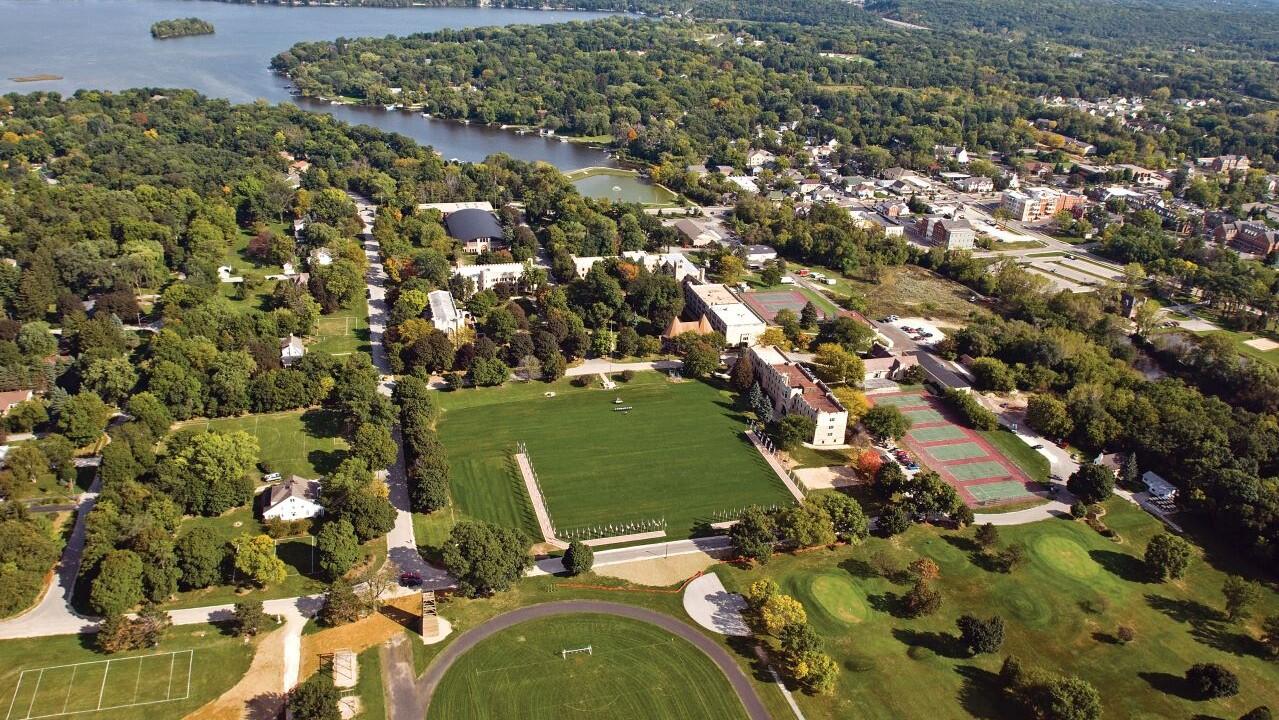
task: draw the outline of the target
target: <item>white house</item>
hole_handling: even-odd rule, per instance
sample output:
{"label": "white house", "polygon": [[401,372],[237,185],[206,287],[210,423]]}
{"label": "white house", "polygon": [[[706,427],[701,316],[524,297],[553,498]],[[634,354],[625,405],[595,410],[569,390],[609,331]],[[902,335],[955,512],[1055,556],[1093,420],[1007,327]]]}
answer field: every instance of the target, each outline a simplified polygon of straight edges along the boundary
{"label": "white house", "polygon": [[435,328],[452,336],[466,326],[467,313],[458,309],[450,292],[446,290],[435,290],[428,293],[431,322]]}
{"label": "white house", "polygon": [[286,338],[281,339],[280,344],[280,356],[282,365],[287,367],[305,355],[306,351],[305,347],[301,338],[291,334]]}
{"label": "white house", "polygon": [[1148,490],[1149,495],[1152,500],[1167,499],[1171,499],[1175,497],[1177,493],[1177,488],[1157,474],[1152,471],[1146,471],[1142,476],[1142,480]]}
{"label": "white house", "polygon": [[262,493],[262,519],[267,520],[282,520],[287,521],[316,518],[324,514],[324,509],[318,502],[320,495],[320,484],[318,480],[311,480],[294,475],[286,482],[272,486]]}

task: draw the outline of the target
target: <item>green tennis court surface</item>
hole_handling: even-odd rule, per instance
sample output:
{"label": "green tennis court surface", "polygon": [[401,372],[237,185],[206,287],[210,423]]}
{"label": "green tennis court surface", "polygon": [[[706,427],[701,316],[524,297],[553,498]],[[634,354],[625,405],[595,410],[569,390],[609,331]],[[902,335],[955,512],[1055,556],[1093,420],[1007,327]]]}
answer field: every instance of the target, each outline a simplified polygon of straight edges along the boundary
{"label": "green tennis court surface", "polygon": [[955,465],[946,465],[945,470],[953,475],[958,481],[969,481],[1003,477],[1007,477],[1011,474],[1001,463],[993,461],[978,462]]}
{"label": "green tennis court surface", "polygon": [[907,410],[902,413],[914,423],[943,422],[944,418],[941,413],[934,409],[928,408],[929,409]]}
{"label": "green tennis court surface", "polygon": [[969,485],[964,487],[977,501],[982,502],[1002,501],[1029,495],[1023,484],[1015,481],[1004,481],[983,484]]}
{"label": "green tennis court surface", "polygon": [[909,432],[909,437],[916,442],[934,442],[952,440],[966,439],[968,435],[962,428],[952,425],[916,429]]}
{"label": "green tennis court surface", "polygon": [[951,461],[987,457],[988,452],[975,442],[965,442],[948,445],[936,446],[926,448],[927,454],[940,461]]}
{"label": "green tennis court surface", "polygon": [[928,401],[919,395],[893,395],[891,396],[873,396],[871,398],[875,405],[890,405],[900,407],[905,407],[924,406],[928,405]]}

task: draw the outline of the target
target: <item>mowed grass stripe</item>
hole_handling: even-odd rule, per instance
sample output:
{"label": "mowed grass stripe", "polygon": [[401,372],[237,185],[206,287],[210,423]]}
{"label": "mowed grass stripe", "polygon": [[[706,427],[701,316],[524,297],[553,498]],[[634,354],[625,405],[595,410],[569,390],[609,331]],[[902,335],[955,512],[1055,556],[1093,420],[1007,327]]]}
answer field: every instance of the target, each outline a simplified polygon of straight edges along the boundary
{"label": "mowed grass stripe", "polygon": [[964,442],[946,445],[934,446],[926,448],[927,454],[940,461],[951,461],[987,457],[989,453],[975,442]]}
{"label": "mowed grass stripe", "polygon": [[[701,652],[687,642],[646,623],[618,617],[586,614],[546,618],[518,624],[478,643],[445,674],[432,700],[429,719],[468,720],[517,717],[532,720],[606,717],[618,720],[641,720],[673,718],[744,718],[742,707],[722,674]],[[562,649],[592,646],[592,654],[560,655]]]}
{"label": "mowed grass stripe", "polygon": [[[458,392],[466,407],[450,407],[446,395],[439,430],[454,469],[454,494],[459,510],[468,515],[511,524],[512,508],[528,507],[507,464],[517,442],[526,442],[553,520],[560,530],[665,518],[671,537],[688,536],[697,522],[711,518],[715,511],[784,503],[789,497],[779,481],[742,435],[743,425],[733,406],[733,397],[701,382],[668,383],[658,374],[648,374],[612,391],[574,388],[565,382],[549,386],[558,396],[551,398],[528,394],[512,401],[485,404],[465,397],[469,393],[502,393],[505,389]],[[634,408],[630,413],[615,412],[615,397]]]}

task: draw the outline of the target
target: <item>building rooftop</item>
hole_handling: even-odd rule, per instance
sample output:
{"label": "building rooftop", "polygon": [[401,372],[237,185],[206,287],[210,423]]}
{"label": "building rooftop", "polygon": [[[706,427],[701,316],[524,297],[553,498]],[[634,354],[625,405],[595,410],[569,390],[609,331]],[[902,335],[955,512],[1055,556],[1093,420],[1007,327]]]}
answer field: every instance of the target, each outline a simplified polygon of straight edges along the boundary
{"label": "building rooftop", "polygon": [[445,290],[436,290],[428,293],[430,310],[432,319],[444,323],[456,322],[460,316],[451,293]]}
{"label": "building rooftop", "polygon": [[487,201],[471,201],[464,202],[424,203],[417,207],[422,210],[436,210],[445,215],[448,215],[461,210],[473,209],[492,213],[494,209],[491,203]]}
{"label": "building rooftop", "polygon": [[464,242],[484,238],[504,238],[504,230],[492,212],[474,208],[468,208],[453,212],[445,218],[445,224],[451,237]]}
{"label": "building rooftop", "polygon": [[270,508],[291,497],[297,497],[312,501],[318,500],[320,493],[320,484],[318,480],[307,479],[293,474],[287,481],[273,486],[268,491],[266,507]]}
{"label": "building rooftop", "polygon": [[739,299],[723,284],[707,283],[709,284],[693,284],[689,286],[692,292],[706,305],[711,306],[737,304]]}
{"label": "building rooftop", "polygon": [[788,384],[791,388],[800,390],[805,403],[818,412],[835,413],[845,411],[816,380],[810,376],[798,365],[788,363],[774,367],[786,375]]}

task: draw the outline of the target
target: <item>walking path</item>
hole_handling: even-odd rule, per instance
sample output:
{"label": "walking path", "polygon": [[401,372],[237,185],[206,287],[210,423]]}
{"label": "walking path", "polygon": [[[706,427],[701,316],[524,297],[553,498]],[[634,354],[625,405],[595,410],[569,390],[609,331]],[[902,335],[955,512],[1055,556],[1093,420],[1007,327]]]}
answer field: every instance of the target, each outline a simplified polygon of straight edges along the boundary
{"label": "walking path", "polygon": [[788,471],[778,458],[768,451],[754,430],[747,430],[746,435],[757,450],[761,454],[796,501],[802,503],[805,498],[804,494],[791,478]]}
{"label": "walking path", "polygon": [[[701,650],[722,672],[743,705],[747,715],[752,720],[772,720],[755,689],[733,656],[716,642],[689,625],[668,615],[642,608],[603,601],[578,600],[547,603],[525,607],[498,616],[461,635],[436,658],[417,682],[417,692],[421,700],[417,713],[412,715],[393,714],[393,720],[411,717],[415,720],[428,717],[431,699],[446,673],[456,661],[477,644],[496,633],[527,621],[560,615],[590,613],[617,616],[651,624],[683,639]],[[393,690],[392,696],[403,697],[408,693],[401,692],[397,695]]]}
{"label": "walking path", "polygon": [[747,607],[746,601],[740,594],[727,592],[718,576],[712,572],[700,576],[688,583],[683,594],[683,607],[692,620],[703,627],[718,634],[739,637],[749,637],[752,633],[743,614]]}
{"label": "walking path", "polygon": [[581,364],[566,369],[565,376],[570,377],[584,375],[621,373],[627,370],[636,371],[665,371],[682,369],[683,363],[679,360],[664,360],[624,363],[616,363],[607,358],[594,358],[586,360]]}
{"label": "walking path", "polygon": [[768,654],[761,645],[755,645],[755,654],[766,668],[773,681],[779,688],[797,720],[807,720],[799,707],[792,694],[770,661]]}
{"label": "walking path", "polygon": [[566,549],[568,544],[556,538],[552,522],[539,486],[535,478],[530,460],[524,452],[516,452],[515,458],[531,502],[542,538],[543,542],[559,549]]}

